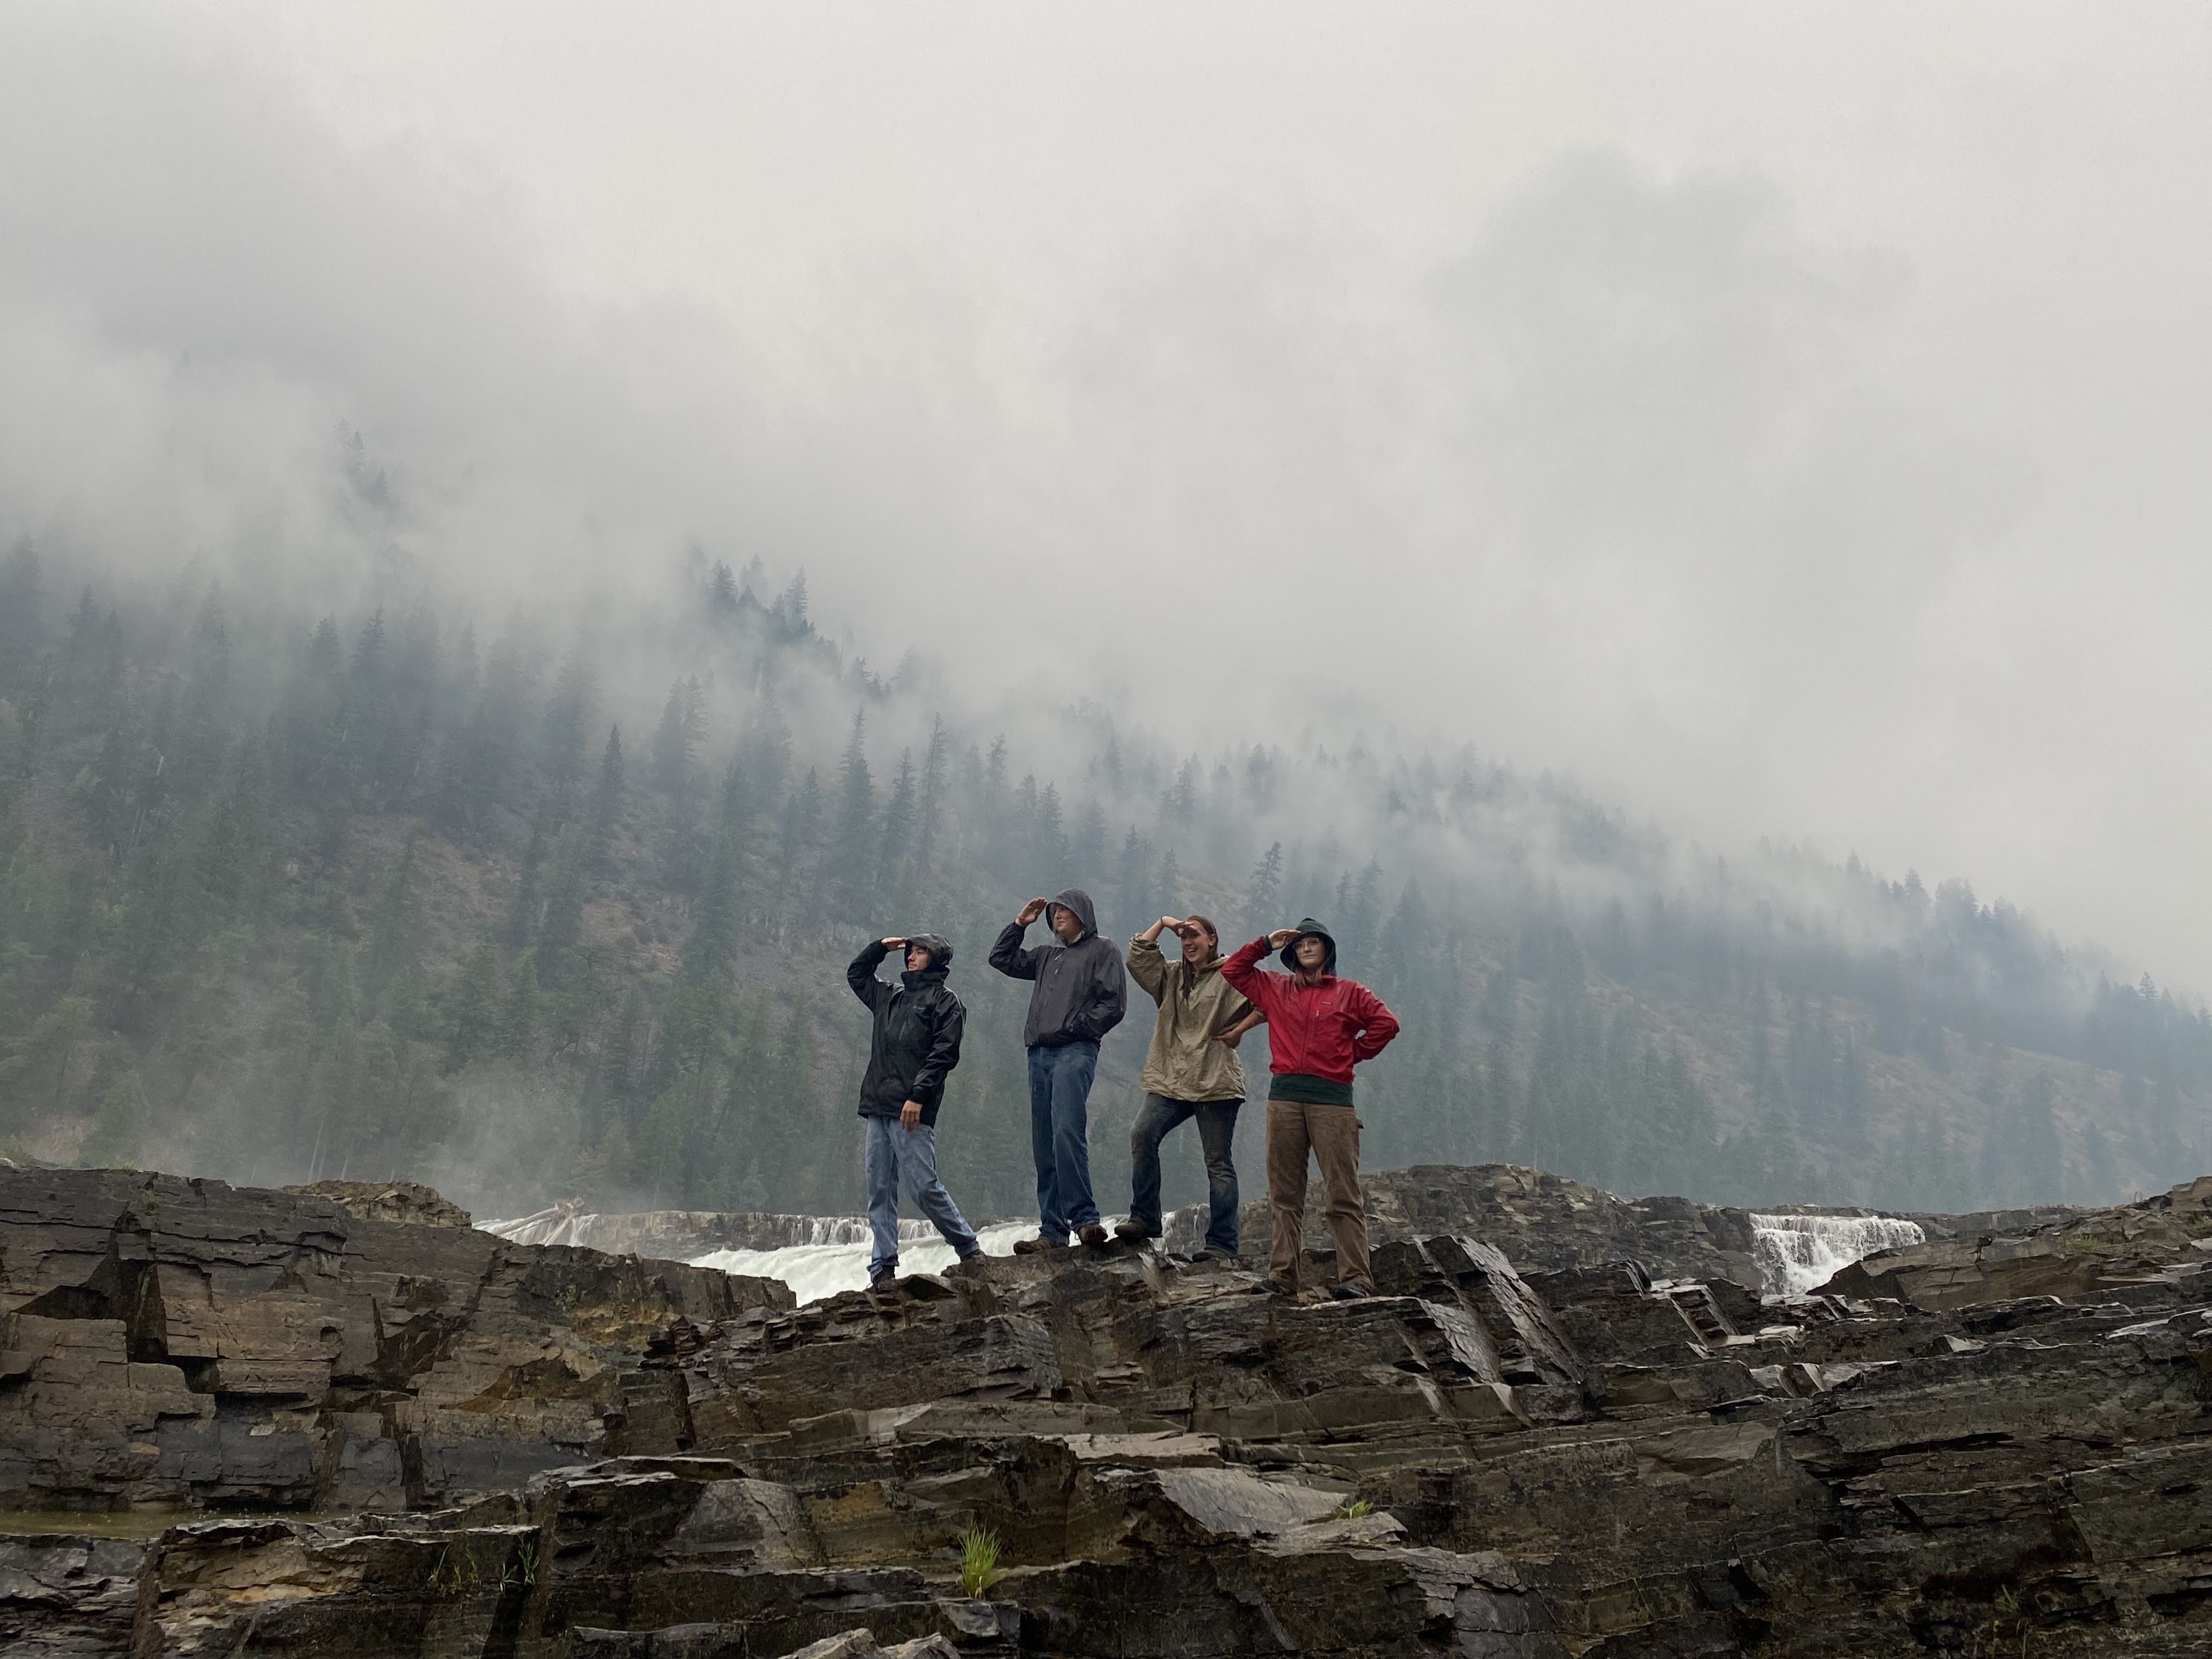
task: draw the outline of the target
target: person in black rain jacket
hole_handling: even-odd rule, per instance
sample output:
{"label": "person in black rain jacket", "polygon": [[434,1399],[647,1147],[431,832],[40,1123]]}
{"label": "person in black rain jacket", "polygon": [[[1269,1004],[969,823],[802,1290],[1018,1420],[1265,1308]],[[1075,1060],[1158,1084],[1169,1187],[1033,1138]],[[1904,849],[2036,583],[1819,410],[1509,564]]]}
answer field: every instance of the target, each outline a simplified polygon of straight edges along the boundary
{"label": "person in black rain jacket", "polygon": [[[867,944],[848,968],[848,981],[855,995],[872,1010],[873,1025],[869,1061],[860,1086],[859,1112],[866,1124],[864,1166],[872,1237],[870,1285],[879,1289],[895,1278],[898,1264],[898,1200],[902,1188],[963,1261],[982,1254],[979,1242],[940,1181],[936,1166],[934,1128],[947,1078],[958,1061],[966,1010],[946,984],[953,954],[951,944],[937,934],[918,934],[908,938],[890,937]],[[905,968],[896,986],[877,978],[877,968],[894,948],[904,950]]]}
{"label": "person in black rain jacket", "polygon": [[[1035,981],[1024,1025],[1031,1103],[1032,1150],[1036,1177],[1041,1234],[1014,1247],[1021,1254],[1066,1247],[1072,1229],[1088,1244],[1103,1244],[1107,1237],[1094,1199],[1088,1162],[1087,1099],[1097,1066],[1100,1040],[1120,1023],[1127,1009],[1127,975],[1119,950],[1097,933],[1094,908],[1086,892],[1070,888],[1051,901],[1035,897],[1001,933],[990,951],[989,963],[1006,975]],[[1027,927],[1047,913],[1053,940],[1033,949],[1022,944]]]}

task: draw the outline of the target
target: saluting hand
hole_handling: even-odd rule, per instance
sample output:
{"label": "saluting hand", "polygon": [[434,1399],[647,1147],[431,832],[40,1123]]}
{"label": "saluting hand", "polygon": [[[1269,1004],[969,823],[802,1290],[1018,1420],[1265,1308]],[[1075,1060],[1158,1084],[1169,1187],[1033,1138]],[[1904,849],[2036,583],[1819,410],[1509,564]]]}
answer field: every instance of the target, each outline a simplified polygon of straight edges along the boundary
{"label": "saluting hand", "polygon": [[1285,927],[1273,930],[1267,934],[1267,941],[1272,948],[1279,950],[1291,942],[1298,936],[1296,929]]}
{"label": "saluting hand", "polygon": [[888,951],[904,948],[908,943],[907,938],[897,936],[883,938],[879,942]]}
{"label": "saluting hand", "polygon": [[1035,922],[1043,913],[1048,902],[1042,897],[1036,897],[1028,902],[1022,908],[1016,919],[1018,924],[1024,927]]}

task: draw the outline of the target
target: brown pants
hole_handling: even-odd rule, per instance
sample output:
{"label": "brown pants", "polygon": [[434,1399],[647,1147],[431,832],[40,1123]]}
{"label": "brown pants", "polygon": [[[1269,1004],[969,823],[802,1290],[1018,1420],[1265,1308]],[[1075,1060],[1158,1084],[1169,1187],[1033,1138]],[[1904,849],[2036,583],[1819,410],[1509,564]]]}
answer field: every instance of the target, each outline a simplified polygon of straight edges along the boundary
{"label": "brown pants", "polygon": [[1270,1277],[1289,1286],[1297,1286],[1310,1154],[1319,1160],[1325,1190],[1325,1215],[1336,1247],[1339,1280],[1372,1288],[1363,1196],[1358,1173],[1359,1124],[1353,1106],[1301,1103],[1270,1098],[1267,1109],[1267,1164],[1273,1224]]}

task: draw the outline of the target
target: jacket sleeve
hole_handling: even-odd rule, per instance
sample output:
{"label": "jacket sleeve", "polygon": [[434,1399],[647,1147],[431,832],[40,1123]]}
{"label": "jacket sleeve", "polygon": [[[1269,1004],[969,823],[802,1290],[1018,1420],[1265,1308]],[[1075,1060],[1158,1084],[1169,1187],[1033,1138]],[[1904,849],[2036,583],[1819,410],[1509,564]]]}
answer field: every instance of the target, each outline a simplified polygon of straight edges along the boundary
{"label": "jacket sleeve", "polygon": [[1247,1018],[1256,1014],[1264,1024],[1266,1016],[1259,1012],[1255,1005],[1239,992],[1224,999],[1219,1016],[1216,1023],[1215,1034],[1230,1030]]}
{"label": "jacket sleeve", "polygon": [[925,1105],[933,1105],[940,1100],[947,1077],[957,1063],[964,1027],[965,1009],[957,998],[947,994],[926,1054],[909,1090],[910,1097]]}
{"label": "jacket sleeve", "polygon": [[1357,1011],[1364,1027],[1352,1041],[1352,1057],[1356,1064],[1375,1058],[1400,1032],[1400,1023],[1379,998],[1363,986],[1359,988],[1360,1000]]}
{"label": "jacket sleeve", "polygon": [[1008,923],[1000,933],[987,957],[990,966],[1005,975],[1019,979],[1035,980],[1037,976],[1038,951],[1024,948],[1021,943],[1027,929],[1018,921]]}
{"label": "jacket sleeve", "polygon": [[1163,1002],[1168,971],[1163,953],[1155,941],[1133,937],[1127,951],[1127,966],[1128,974],[1157,1005]]}
{"label": "jacket sleeve", "polygon": [[1224,979],[1242,995],[1271,1018],[1275,1010],[1276,976],[1268,975],[1256,965],[1267,951],[1268,942],[1264,935],[1242,946],[1225,961],[1221,970]]}
{"label": "jacket sleeve", "polygon": [[848,982],[856,997],[872,1011],[877,1008],[891,988],[876,977],[877,969],[888,953],[881,940],[871,940],[848,967]]}
{"label": "jacket sleeve", "polygon": [[1084,1002],[1073,1023],[1082,1036],[1098,1042],[1121,1023],[1127,1011],[1127,975],[1119,953],[1109,948],[1096,951]]}

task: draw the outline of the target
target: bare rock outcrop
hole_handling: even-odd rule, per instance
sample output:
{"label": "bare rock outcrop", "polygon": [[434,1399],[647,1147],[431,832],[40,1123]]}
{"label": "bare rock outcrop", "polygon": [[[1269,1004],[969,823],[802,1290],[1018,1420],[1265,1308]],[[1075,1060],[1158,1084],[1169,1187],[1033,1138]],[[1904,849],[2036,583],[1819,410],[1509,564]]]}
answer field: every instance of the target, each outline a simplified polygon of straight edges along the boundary
{"label": "bare rock outcrop", "polygon": [[708,1325],[750,1309],[791,1305],[786,1286],[671,1263],[508,1243],[448,1219],[434,1194],[398,1206],[430,1220],[374,1218],[394,1207],[386,1197],[235,1189],[220,1182],[112,1171],[0,1172],[0,1508],[258,1504],[279,1508],[405,1507],[511,1488],[534,1471],[619,1449],[631,1410],[660,1408],[665,1380],[640,1370],[645,1341],[678,1320]]}
{"label": "bare rock outcrop", "polygon": [[[1462,1655],[1481,1659],[1774,1659],[1911,1654],[2173,1655],[2212,1651],[2212,1292],[2196,1237],[2210,1182],[2095,1217],[1949,1229],[1818,1294],[1767,1303],[1729,1277],[1682,1274],[1683,1232],[1661,1224],[1652,1260],[1557,1250],[1522,1267],[1511,1228],[1390,1238],[1376,1249],[1376,1297],[1348,1302],[1267,1296],[1250,1267],[1115,1246],[976,1263],[799,1307],[769,1296],[709,1311],[658,1265],[559,1249],[483,1264],[470,1305],[489,1322],[413,1375],[417,1400],[453,1364],[490,1416],[556,1376],[515,1362],[528,1325],[578,1385],[611,1372],[593,1448],[518,1458],[506,1483],[402,1483],[397,1500],[331,1505],[310,1486],[270,1487],[263,1513],[207,1515],[134,1540],[47,1532],[0,1540],[0,1640],[25,1653],[752,1659],[951,1659],[952,1654],[1174,1659],[1218,1655]],[[1971,1249],[1991,1290],[2047,1223],[2103,1265],[2069,1289],[1962,1301],[1966,1279],[1913,1280],[1919,1253]],[[145,1295],[82,1250],[35,1297],[72,1285],[128,1349]],[[168,1223],[176,1237],[150,1258],[267,1261],[270,1240]],[[349,1232],[329,1253],[373,1279],[393,1247]],[[439,1273],[433,1233],[319,1210],[313,1225],[395,1226]],[[214,1298],[239,1308],[298,1293],[276,1273]],[[117,1457],[94,1413],[46,1431]],[[507,1346],[499,1384],[471,1370],[471,1342]],[[19,1192],[0,1214],[11,1296],[18,1257]],[[577,1287],[574,1306],[517,1287],[536,1272]],[[217,1206],[313,1203],[306,1196],[230,1194]],[[987,1533],[998,1547],[987,1571],[963,1547]]]}

